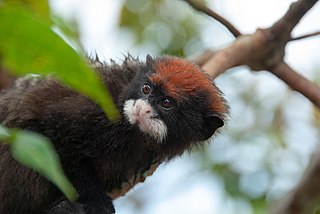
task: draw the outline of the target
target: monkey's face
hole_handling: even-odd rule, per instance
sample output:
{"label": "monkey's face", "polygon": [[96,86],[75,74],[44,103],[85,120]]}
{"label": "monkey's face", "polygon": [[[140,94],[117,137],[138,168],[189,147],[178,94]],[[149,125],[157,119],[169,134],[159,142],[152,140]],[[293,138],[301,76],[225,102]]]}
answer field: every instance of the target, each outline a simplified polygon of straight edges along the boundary
{"label": "monkey's face", "polygon": [[123,113],[125,117],[130,124],[139,128],[144,133],[156,139],[159,143],[167,139],[171,141],[179,140],[180,141],[200,141],[208,139],[214,132],[215,130],[223,125],[222,117],[226,112],[226,107],[217,89],[203,73],[195,66],[187,61],[176,58],[169,57],[157,60],[147,59],[146,66],[141,69],[128,88],[123,107]]}
{"label": "monkey's face", "polygon": [[[158,141],[161,142],[167,135],[167,126],[164,121],[163,121],[159,115],[158,111],[150,104],[150,100],[141,98],[139,99],[131,99],[126,101],[124,105],[124,113],[128,121],[133,125],[137,125],[141,131],[153,137]],[[147,83],[143,87],[143,88],[150,87]]]}

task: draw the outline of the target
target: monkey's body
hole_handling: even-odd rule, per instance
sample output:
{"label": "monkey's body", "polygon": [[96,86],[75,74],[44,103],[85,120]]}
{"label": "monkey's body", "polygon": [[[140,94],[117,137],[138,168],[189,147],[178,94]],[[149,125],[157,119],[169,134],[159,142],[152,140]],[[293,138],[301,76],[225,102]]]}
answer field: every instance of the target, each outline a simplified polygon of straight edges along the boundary
{"label": "monkey's body", "polygon": [[[12,159],[7,145],[0,144],[0,214],[30,213],[104,213],[109,214],[114,212],[111,198],[106,193],[121,187],[122,183],[147,169],[155,162],[167,160],[180,154],[210,137],[216,129],[223,125],[222,119],[227,110],[217,88],[210,83],[210,92],[206,92],[208,86],[200,86],[192,88],[189,83],[177,87],[189,88],[178,92],[178,88],[170,88],[167,82],[173,81],[169,73],[178,70],[190,69],[190,75],[194,74],[196,67],[185,61],[169,57],[154,60],[149,58],[146,64],[129,58],[121,66],[114,64],[110,66],[99,64],[96,68],[113,97],[123,118],[117,123],[111,123],[96,103],[53,80],[47,79],[34,81],[30,80],[19,80],[16,87],[7,91],[0,96],[0,122],[7,127],[16,127],[41,133],[51,139],[60,157],[65,172],[79,193],[79,200],[74,204],[65,201],[62,194],[55,186],[32,170],[22,166]],[[190,91],[189,97],[183,97],[185,91]],[[140,89],[147,84],[152,87]],[[162,70],[160,77],[158,70]],[[162,76],[167,76],[162,80]]]}

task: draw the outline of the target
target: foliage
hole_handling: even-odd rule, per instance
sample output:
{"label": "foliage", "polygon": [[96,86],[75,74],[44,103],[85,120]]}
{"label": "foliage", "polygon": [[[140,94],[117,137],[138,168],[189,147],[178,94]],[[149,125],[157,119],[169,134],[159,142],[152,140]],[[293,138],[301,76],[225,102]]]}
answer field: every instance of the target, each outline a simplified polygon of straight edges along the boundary
{"label": "foliage", "polygon": [[1,59],[3,66],[18,75],[24,75],[31,72],[34,74],[47,75],[49,74],[82,93],[92,98],[100,104],[110,119],[114,121],[119,118],[119,114],[115,106],[112,101],[111,96],[108,92],[96,73],[91,71],[84,59],[69,46],[56,34],[51,29],[52,23],[42,16],[34,13],[33,11],[21,6],[16,6],[6,5],[1,8],[0,15],[0,37]]}
{"label": "foliage", "polygon": [[74,201],[77,197],[77,192],[69,181],[63,173],[63,172],[59,158],[49,140],[41,135],[31,132],[27,131],[23,131],[12,129],[8,129],[0,125],[0,139],[2,142],[9,143],[10,145],[11,152],[14,158],[22,164],[26,166],[34,169],[53,183],[62,191],[69,200]]}
{"label": "foliage", "polygon": [[[119,27],[128,29],[134,34],[134,38],[137,44],[152,44],[162,54],[168,54],[180,56],[185,56],[195,51],[194,48],[197,47],[202,46],[201,40],[199,38],[199,28],[197,27],[201,23],[191,15],[193,15],[192,10],[186,10],[187,5],[177,1],[165,0],[155,0],[151,1],[145,0],[127,0],[121,10],[119,23]],[[179,11],[175,9],[179,7]]]}
{"label": "foliage", "polygon": [[[25,75],[29,73],[36,74],[43,76],[49,75],[59,80],[74,89],[86,95],[99,103],[111,121],[115,121],[119,118],[119,114],[112,100],[110,95],[96,73],[91,71],[87,64],[84,54],[80,55],[56,34],[52,30],[53,23],[49,18],[49,9],[47,1],[37,1],[18,0],[14,1],[5,1],[0,4],[0,65],[17,75]],[[0,141],[8,143],[10,147],[13,157],[21,163],[34,169],[58,186],[68,199],[75,200],[78,195],[72,185],[64,175],[58,156],[48,139],[38,134],[20,130],[10,129],[0,126]],[[63,32],[67,31],[66,27],[63,22],[59,22]]]}

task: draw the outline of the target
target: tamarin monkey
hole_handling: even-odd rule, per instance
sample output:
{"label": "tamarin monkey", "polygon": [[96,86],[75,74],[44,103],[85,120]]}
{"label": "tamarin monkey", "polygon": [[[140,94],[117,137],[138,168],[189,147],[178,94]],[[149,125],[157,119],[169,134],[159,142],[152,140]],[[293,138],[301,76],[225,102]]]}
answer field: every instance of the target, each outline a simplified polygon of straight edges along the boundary
{"label": "tamarin monkey", "polygon": [[225,101],[219,89],[215,86],[207,75],[203,73],[199,67],[183,59],[168,56],[156,58],[148,56],[145,62],[129,57],[120,65],[113,63],[109,65],[97,61],[93,62],[95,69],[98,73],[109,90],[122,116],[119,122],[114,123],[110,122],[99,105],[85,96],[50,78],[35,80],[25,78],[18,80],[15,86],[0,95],[0,123],[7,127],[15,127],[40,133],[51,139],[60,157],[64,171],[75,187],[79,195],[78,201],[70,203],[55,186],[36,172],[19,164],[12,158],[7,145],[0,143],[0,214],[31,214],[44,213],[57,214],[72,213],[95,214],[110,214],[115,212],[111,197],[107,193],[117,188],[134,176],[147,170],[152,164],[169,160],[196,146],[200,146],[211,137],[218,128],[223,126],[228,109]]}

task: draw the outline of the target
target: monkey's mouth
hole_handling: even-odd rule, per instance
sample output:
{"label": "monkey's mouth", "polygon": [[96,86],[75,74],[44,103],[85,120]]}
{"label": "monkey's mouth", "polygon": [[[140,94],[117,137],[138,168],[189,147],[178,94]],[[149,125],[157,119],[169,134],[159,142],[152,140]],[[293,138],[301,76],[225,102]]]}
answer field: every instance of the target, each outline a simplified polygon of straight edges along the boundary
{"label": "monkey's mouth", "polygon": [[159,142],[160,142],[166,137],[167,133],[167,127],[163,121],[159,118],[157,114],[152,107],[146,100],[139,99],[135,100],[131,99],[126,101],[123,108],[124,112],[124,114],[129,123],[133,125],[137,125],[142,132],[145,133],[154,138]]}

